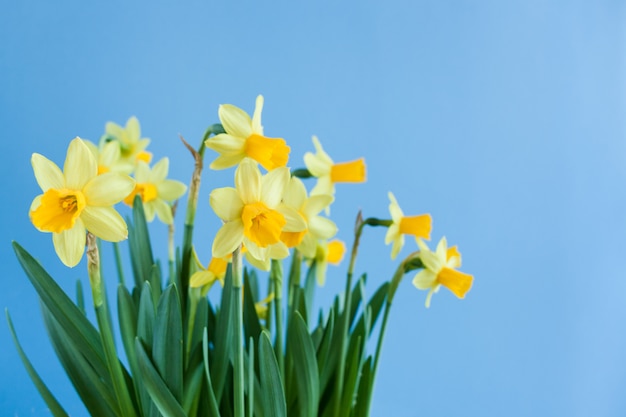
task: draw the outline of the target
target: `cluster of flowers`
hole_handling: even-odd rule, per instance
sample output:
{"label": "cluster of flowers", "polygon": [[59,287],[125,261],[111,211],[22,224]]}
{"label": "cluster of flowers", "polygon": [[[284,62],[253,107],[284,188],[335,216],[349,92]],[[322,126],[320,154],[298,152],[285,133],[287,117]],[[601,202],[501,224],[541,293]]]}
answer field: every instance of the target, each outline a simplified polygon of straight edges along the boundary
{"label": "cluster of flowers", "polygon": [[[335,223],[320,213],[328,214],[334,198],[336,182],[365,182],[366,170],[364,159],[336,164],[324,150],[317,138],[312,137],[316,153],[305,153],[304,160],[307,169],[291,172],[287,166],[290,149],[284,139],[265,137],[261,120],[263,97],[259,95],[252,118],[236,105],[221,105],[218,113],[224,132],[207,139],[204,145],[220,154],[209,166],[216,170],[235,167],[235,187],[218,188],[212,191],[209,199],[211,207],[223,223],[213,241],[212,258],[207,268],[202,268],[191,277],[189,285],[207,291],[215,282],[222,281],[232,254],[237,248],[241,248],[250,264],[262,270],[270,270],[271,259],[285,259],[289,254],[289,248],[296,248],[305,260],[316,261],[318,284],[323,285],[327,264],[340,262],[345,251],[343,242],[333,239],[338,230]],[[30,209],[31,221],[39,231],[52,232],[55,250],[62,262],[71,268],[79,263],[84,253],[86,230],[106,241],[119,242],[127,237],[127,225],[113,206],[122,201],[130,205],[137,194],[142,198],[147,221],[152,221],[157,216],[164,224],[173,224],[173,203],[185,193],[187,186],[179,181],[167,179],[169,160],[164,157],[150,169],[151,154],[145,151],[150,139],[141,138],[139,122],[133,116],[124,127],[109,122],[98,145],[77,137],[69,145],[63,171],[56,164],[39,154],[33,154],[32,163],[36,180],[44,193],[35,198]],[[422,268],[412,282],[419,289],[429,291],[426,301],[427,308],[433,293],[445,286],[461,299],[471,287],[473,277],[456,270],[461,264],[461,256],[456,247],[448,247],[445,237],[441,239],[435,251],[431,251],[423,240],[430,239],[432,221],[430,215],[405,216],[393,194],[389,193],[391,219],[380,221],[379,225],[387,226],[386,244],[392,244],[391,258],[395,259],[404,245],[404,235],[413,235],[420,250],[410,256],[420,259]],[[316,177],[316,184],[309,194],[300,177]]]}

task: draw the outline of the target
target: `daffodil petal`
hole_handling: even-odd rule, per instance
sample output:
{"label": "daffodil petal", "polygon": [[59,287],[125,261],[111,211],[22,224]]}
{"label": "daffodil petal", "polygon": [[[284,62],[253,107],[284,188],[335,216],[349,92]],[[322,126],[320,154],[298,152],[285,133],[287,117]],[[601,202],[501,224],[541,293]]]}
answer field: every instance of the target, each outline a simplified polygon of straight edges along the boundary
{"label": "daffodil petal", "polygon": [[135,181],[127,175],[119,173],[109,172],[95,177],[86,184],[83,190],[87,205],[100,207],[111,206],[121,201],[131,193],[135,186]]}
{"label": "daffodil petal", "polygon": [[218,114],[221,122],[226,132],[231,135],[239,137],[246,138],[252,134],[252,126],[251,128],[252,121],[248,114],[241,109],[235,106],[228,104],[219,106]]}
{"label": "daffodil petal", "polygon": [[247,250],[251,256],[263,263],[270,259],[268,255],[268,248],[261,248],[256,244],[246,237],[244,237],[243,242]]}
{"label": "daffodil petal", "polygon": [[389,191],[388,196],[390,200],[389,210],[391,215],[394,222],[400,222],[401,218],[405,215],[399,206],[399,205],[394,195],[390,192]]}
{"label": "daffodil petal", "polygon": [[405,240],[404,235],[400,234],[399,233],[393,241],[392,249],[391,254],[391,259],[394,260],[397,256],[402,248]]}
{"label": "daffodil petal", "polygon": [[81,190],[87,182],[97,175],[97,163],[93,155],[87,146],[83,143],[82,139],[77,137],[71,141],[68,148],[63,171],[65,179],[65,186],[70,189]]}
{"label": "daffodil petal", "polygon": [[226,223],[218,230],[212,246],[212,257],[222,258],[226,257],[234,252],[237,247],[241,244],[243,237],[244,229],[243,222],[239,220],[234,220]]}
{"label": "daffodil petal", "polygon": [[417,273],[412,282],[414,286],[418,289],[423,290],[431,288],[436,282],[436,274],[429,270],[424,269]]}
{"label": "daffodil petal", "polygon": [[264,103],[264,99],[262,95],[258,95],[255,104],[255,108],[252,119],[252,129],[253,133],[257,133],[258,134],[263,135],[263,127],[261,123],[261,116],[263,108]]}
{"label": "daffodil petal", "polygon": [[311,234],[315,235],[317,238],[326,240],[332,238],[336,234],[338,230],[336,224],[332,220],[319,216],[315,216],[309,219],[308,227]]}
{"label": "daffodil petal", "polygon": [[215,189],[211,192],[209,200],[212,208],[218,217],[224,221],[232,221],[241,217],[242,210],[244,205],[236,189],[231,187],[220,188]]}
{"label": "daffodil petal", "polygon": [[88,206],[83,209],[80,217],[88,231],[103,240],[114,242],[118,242],[127,238],[128,234],[127,226],[124,220],[118,212],[113,207],[98,207]]}
{"label": "daffodil petal", "polygon": [[180,198],[187,191],[187,186],[183,183],[179,181],[166,179],[160,182],[156,183],[156,187],[159,195],[164,201],[172,202]]}
{"label": "daffodil petal", "polygon": [[269,172],[262,177],[261,184],[261,201],[269,208],[275,208],[282,200],[285,189],[290,177],[289,169],[285,167],[280,167]]}
{"label": "daffodil petal", "polygon": [[134,116],[131,116],[128,120],[126,124],[125,129],[129,138],[132,142],[138,141],[140,138],[140,127],[138,119]]}
{"label": "daffodil petal", "polygon": [[218,157],[210,164],[210,168],[214,170],[220,170],[229,168],[238,164],[245,158],[245,153],[239,153],[237,154],[223,154]]}
{"label": "daffodil petal", "polygon": [[317,243],[317,239],[310,233],[307,233],[304,237],[302,241],[297,248],[302,254],[306,258],[313,258],[315,255]]}
{"label": "daffodil petal", "polygon": [[240,164],[235,173],[235,180],[236,188],[244,204],[248,204],[258,202],[261,200],[261,174],[257,165],[254,161],[246,157]]}
{"label": "daffodil petal", "polygon": [[300,209],[305,203],[307,199],[307,193],[303,181],[296,177],[291,177],[285,189],[283,198],[283,202],[287,205],[296,209]]}
{"label": "daffodil petal", "polygon": [[329,175],[332,167],[332,163],[333,162],[329,163],[325,160],[320,158],[316,155],[310,152],[306,152],[304,156],[304,161],[305,165],[310,173],[314,176],[318,178],[325,175]]}
{"label": "daffodil petal", "polygon": [[77,219],[73,227],[58,233],[53,233],[53,244],[56,252],[62,263],[69,267],[74,267],[79,263],[84,253],[86,241],[86,232],[85,227],[81,219]]}
{"label": "daffodil petal", "polygon": [[282,214],[286,221],[286,223],[282,231],[287,232],[299,232],[305,230],[307,226],[306,222],[298,212],[292,208],[289,207],[284,204],[281,204],[275,209]]}
{"label": "daffodil petal", "polygon": [[445,236],[440,239],[436,249],[437,256],[445,261],[447,258],[447,240]]}
{"label": "daffodil petal", "polygon": [[239,153],[243,154],[245,149],[246,137],[240,137],[231,135],[227,133],[223,133],[214,136],[206,140],[205,143],[206,147],[222,154],[225,153]]}
{"label": "daffodil petal", "polygon": [[155,200],[152,201],[143,203],[144,213],[147,222],[151,222],[154,220],[156,213],[154,204],[153,204]]}
{"label": "daffodil petal", "polygon": [[282,242],[277,243],[269,246],[268,249],[268,255],[270,259],[283,259],[289,256],[289,250],[286,245]]}
{"label": "daffodil petal", "polygon": [[326,176],[319,177],[315,186],[311,191],[310,195],[334,195],[335,191],[334,185],[330,179],[330,175],[324,175]]}
{"label": "daffodil petal", "polygon": [[42,155],[36,153],[32,153],[31,162],[36,180],[43,192],[44,192],[51,188],[56,189],[60,189],[65,187],[65,179],[63,173],[57,165]]}
{"label": "daffodil petal", "polygon": [[256,268],[261,269],[259,270],[269,271],[271,267],[271,261],[268,257],[266,260],[262,261],[255,258],[248,252],[245,253],[245,258],[250,264]]}
{"label": "daffodil petal", "polygon": [[111,122],[107,122],[105,125],[105,131],[108,136],[111,136],[117,139],[121,138],[123,136],[124,132],[124,128],[117,124],[118,123]]}
{"label": "daffodil petal", "polygon": [[164,200],[159,198],[151,202],[155,210],[156,214],[160,221],[165,224],[169,225],[173,223],[173,218],[171,206],[167,204]]}
{"label": "daffodil petal", "polygon": [[153,183],[157,183],[166,179],[169,169],[169,158],[165,157],[153,165],[151,173],[151,178],[150,178]]}
{"label": "daffodil petal", "polygon": [[139,160],[141,161],[137,161],[134,173],[135,180],[139,183],[144,183],[151,182],[151,171],[149,166],[146,162]]}

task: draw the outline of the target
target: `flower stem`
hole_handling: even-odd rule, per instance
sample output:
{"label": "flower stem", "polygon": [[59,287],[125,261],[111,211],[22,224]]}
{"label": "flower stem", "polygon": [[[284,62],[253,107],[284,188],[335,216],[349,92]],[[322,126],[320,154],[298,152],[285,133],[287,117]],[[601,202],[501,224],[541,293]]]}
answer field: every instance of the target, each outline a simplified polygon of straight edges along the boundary
{"label": "flower stem", "polygon": [[121,254],[118,242],[113,242],[114,254],[114,255],[118,277],[118,282],[123,285],[125,285],[125,279],[122,264],[121,258]]}
{"label": "flower stem", "polygon": [[243,329],[242,287],[243,283],[243,274],[241,254],[241,247],[238,247],[233,253],[232,259],[233,287],[233,306],[235,314],[234,334],[233,341],[235,350],[234,361],[234,417],[244,417],[245,412],[244,395],[244,382]]}
{"label": "flower stem", "polygon": [[124,416],[132,417],[136,416],[136,411],[132,402],[121,365],[118,358],[113,337],[111,325],[107,308],[106,295],[104,284],[101,278],[100,270],[99,253],[97,245],[97,238],[91,233],[87,233],[87,247],[88,273],[92,290],[94,307],[100,332],[101,340],[114,390],[121,413]]}
{"label": "flower stem", "polygon": [[273,302],[275,309],[276,335],[276,339],[274,348],[279,367],[281,374],[284,379],[284,355],[283,318],[282,304],[283,292],[283,276],[282,265],[279,260],[272,259],[271,262],[270,281],[272,282],[274,289],[274,298]]}

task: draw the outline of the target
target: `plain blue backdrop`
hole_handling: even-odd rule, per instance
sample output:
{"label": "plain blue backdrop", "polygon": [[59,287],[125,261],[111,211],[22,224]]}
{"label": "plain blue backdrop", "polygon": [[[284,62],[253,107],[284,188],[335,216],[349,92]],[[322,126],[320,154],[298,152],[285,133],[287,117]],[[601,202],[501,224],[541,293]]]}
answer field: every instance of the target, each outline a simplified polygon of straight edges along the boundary
{"label": "plain blue backdrop", "polygon": [[[171,177],[188,182],[193,162],[178,140],[179,133],[196,145],[207,126],[217,121],[217,105],[230,102],[252,112],[257,93],[265,96],[264,124],[267,135],[284,137],[292,148],[291,167],[303,167],[302,154],[312,149],[311,135],[316,134],[336,161],[365,157],[368,165],[367,184],[339,186],[332,216],[340,228],[339,237],[350,243],[355,213],[361,208],[366,216],[388,217],[387,191],[393,191],[406,214],[431,213],[434,219],[433,240],[445,236],[463,252],[463,270],[476,276],[474,286],[464,301],[444,290],[434,296],[430,310],[424,308],[425,294],[403,281],[392,311],[373,403],[373,416],[626,416],[626,163],[626,6],[621,1],[391,1],[383,2],[188,2],[175,6],[168,2],[51,3],[42,1],[4,2],[0,7],[0,174],[3,195],[0,222],[0,254],[4,270],[0,306],[8,308],[27,352],[48,385],[73,416],[86,413],[56,359],[45,334],[36,295],[16,261],[9,242],[17,240],[36,256],[70,294],[78,278],[86,284],[84,263],[69,271],[55,256],[49,236],[37,232],[28,220],[28,205],[39,191],[30,166],[30,155],[37,151],[62,165],[67,144],[76,135],[97,141],[107,121],[122,123],[135,114],[156,158],[170,156]],[[11,416],[49,415],[21,364],[4,320],[0,325],[0,415]],[[383,242],[385,230],[366,230],[357,272],[369,272],[370,292],[396,268]],[[195,242],[205,263],[218,222],[208,205],[209,190],[232,182],[232,171],[205,175]],[[342,288],[346,264],[333,270],[317,297],[321,306]],[[166,257],[165,229],[155,222],[156,253]],[[416,246],[409,238],[403,255]]]}

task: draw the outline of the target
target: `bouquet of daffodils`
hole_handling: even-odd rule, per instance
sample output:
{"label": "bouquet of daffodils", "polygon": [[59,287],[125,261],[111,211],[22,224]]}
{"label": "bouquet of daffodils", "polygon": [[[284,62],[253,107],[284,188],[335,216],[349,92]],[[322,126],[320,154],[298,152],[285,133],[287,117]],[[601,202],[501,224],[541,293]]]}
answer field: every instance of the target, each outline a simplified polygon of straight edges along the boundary
{"label": "bouquet of daffodils", "polygon": [[[111,417],[166,416],[278,417],[283,416],[368,416],[386,327],[396,290],[406,274],[414,274],[413,286],[427,291],[426,308],[442,285],[462,299],[472,285],[473,276],[458,271],[462,255],[442,237],[433,252],[425,242],[431,235],[431,217],[427,214],[406,217],[391,192],[388,219],[357,215],[352,246],[348,258],[344,293],[337,295],[330,307],[312,312],[316,285],[324,285],[328,264],[339,264],[344,256],[345,244],[333,239],[338,227],[327,216],[335,195],[335,183],[365,181],[365,160],[337,163],[325,152],[319,140],[313,136],[315,151],[304,154],[305,168],[288,169],[290,148],[284,139],[266,137],[261,122],[263,97],[258,96],[252,117],[234,105],[219,106],[219,123],[208,128],[197,150],[182,140],[196,162],[189,185],[168,178],[169,160],[165,157],[150,167],[152,156],[146,149],[150,140],[141,137],[138,120],[132,117],[124,127],[109,122],[98,145],[78,137],[70,142],[63,168],[36,152],[32,157],[34,176],[43,193],[34,198],[28,214],[36,229],[50,233],[58,258],[71,269],[85,256],[96,323],[88,320],[80,280],[75,296],[68,296],[35,258],[16,242],[12,243],[18,260],[38,294],[50,340],[65,371],[91,415]],[[353,277],[360,239],[366,227],[388,227],[385,243],[391,245],[391,260],[396,258],[404,244],[404,235],[415,236],[417,246],[367,299],[365,294],[366,276]],[[222,224],[213,240],[211,259],[202,263],[194,248],[194,224],[198,206],[204,215],[209,207],[198,201],[206,147],[218,154],[209,167],[214,170],[234,169],[234,186],[211,190],[208,203]],[[117,324],[113,323],[105,286],[114,284],[104,280],[100,246],[112,241],[117,280]],[[7,318],[17,348],[28,373],[54,416],[68,415],[27,359],[7,312]],[[154,257],[148,226],[156,217],[169,228],[167,266]],[[179,199],[188,192],[181,246],[177,249],[173,223]],[[127,239],[133,280],[128,280],[119,242]],[[133,209],[126,221],[114,207],[123,201]],[[316,181],[309,193],[304,181]]]}

